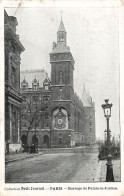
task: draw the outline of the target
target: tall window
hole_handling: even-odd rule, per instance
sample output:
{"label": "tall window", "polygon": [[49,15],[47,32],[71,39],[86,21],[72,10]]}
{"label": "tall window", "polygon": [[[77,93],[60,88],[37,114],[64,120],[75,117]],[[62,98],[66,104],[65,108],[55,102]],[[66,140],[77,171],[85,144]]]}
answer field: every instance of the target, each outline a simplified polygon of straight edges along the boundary
{"label": "tall window", "polygon": [[58,98],[62,99],[62,88],[60,88],[60,97]]}
{"label": "tall window", "polygon": [[11,74],[12,80],[12,85],[15,89],[16,87],[16,82],[17,84],[16,79],[16,70],[12,65],[12,76]]}
{"label": "tall window", "polygon": [[61,70],[59,74],[59,80],[61,84],[63,81],[63,72]]}

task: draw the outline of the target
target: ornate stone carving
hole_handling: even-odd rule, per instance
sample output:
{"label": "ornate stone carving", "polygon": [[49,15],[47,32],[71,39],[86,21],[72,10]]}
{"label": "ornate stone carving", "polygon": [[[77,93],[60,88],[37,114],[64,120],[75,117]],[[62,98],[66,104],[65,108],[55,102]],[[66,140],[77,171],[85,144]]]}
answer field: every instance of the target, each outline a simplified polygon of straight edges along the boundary
{"label": "ornate stone carving", "polygon": [[57,112],[53,115],[53,127],[57,129],[63,129],[67,127],[67,116],[65,112],[64,113],[64,109],[63,112],[61,108],[59,108]]}

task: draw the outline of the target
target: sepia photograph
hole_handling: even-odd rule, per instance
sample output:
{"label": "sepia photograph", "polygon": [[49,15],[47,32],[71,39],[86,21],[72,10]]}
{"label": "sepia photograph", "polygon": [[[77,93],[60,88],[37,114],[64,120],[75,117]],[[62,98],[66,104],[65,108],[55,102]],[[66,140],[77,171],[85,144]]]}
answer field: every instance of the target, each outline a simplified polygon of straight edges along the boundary
{"label": "sepia photograph", "polygon": [[5,119],[5,136],[4,140],[5,146],[5,184],[12,183],[94,183],[121,182],[121,167],[120,144],[121,140],[120,119],[120,87],[119,32],[119,14],[118,7],[45,7],[21,6],[15,7],[5,6],[4,11],[4,65]]}

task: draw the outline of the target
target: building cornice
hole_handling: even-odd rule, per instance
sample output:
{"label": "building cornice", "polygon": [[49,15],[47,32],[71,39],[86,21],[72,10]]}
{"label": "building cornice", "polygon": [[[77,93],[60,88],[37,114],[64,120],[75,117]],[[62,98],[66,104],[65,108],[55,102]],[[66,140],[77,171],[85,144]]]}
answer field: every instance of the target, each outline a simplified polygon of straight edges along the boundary
{"label": "building cornice", "polygon": [[21,51],[21,52],[25,50],[25,49],[21,43],[18,37],[12,30],[9,26],[9,25],[6,24],[5,27],[5,36],[6,34],[5,40],[7,38],[8,40],[10,36],[12,40],[12,37],[15,42],[16,40],[16,43],[19,47]]}

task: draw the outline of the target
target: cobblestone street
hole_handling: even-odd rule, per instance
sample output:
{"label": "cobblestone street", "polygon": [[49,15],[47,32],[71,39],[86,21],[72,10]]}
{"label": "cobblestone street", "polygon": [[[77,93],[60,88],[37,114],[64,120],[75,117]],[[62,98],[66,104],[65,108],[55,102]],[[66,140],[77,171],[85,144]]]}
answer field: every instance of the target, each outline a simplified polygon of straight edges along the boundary
{"label": "cobblestone street", "polygon": [[29,183],[29,182],[50,183],[69,183],[74,182],[72,183],[87,182],[93,182],[93,181],[95,177],[98,164],[97,154],[89,153],[88,154],[82,153],[62,153],[58,154],[45,154],[36,156],[31,158],[10,163],[6,165],[6,182],[21,183],[25,182]]}

